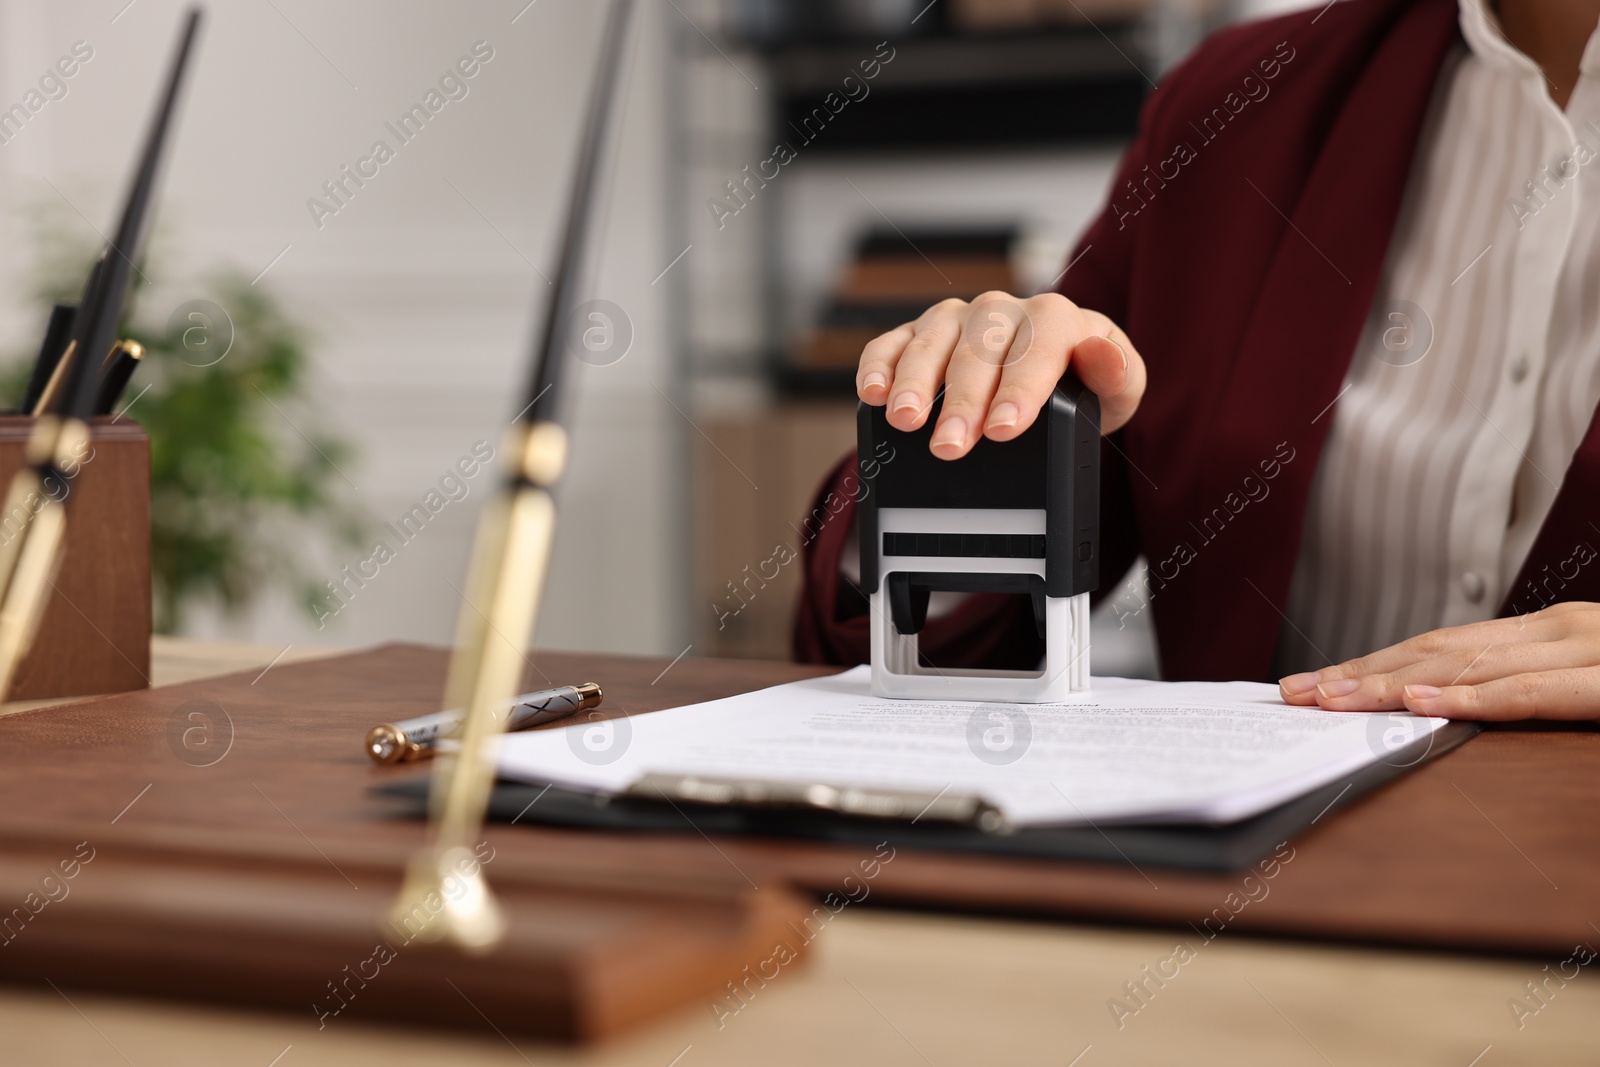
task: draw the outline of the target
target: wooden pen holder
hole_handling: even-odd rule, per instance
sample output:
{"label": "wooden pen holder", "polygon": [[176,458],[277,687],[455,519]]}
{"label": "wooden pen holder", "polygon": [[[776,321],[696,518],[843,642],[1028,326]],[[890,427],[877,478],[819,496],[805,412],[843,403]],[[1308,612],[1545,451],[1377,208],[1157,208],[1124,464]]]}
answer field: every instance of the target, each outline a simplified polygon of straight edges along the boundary
{"label": "wooden pen holder", "polygon": [[[37,634],[5,699],[24,700],[123,692],[148,687],[152,615],[151,568],[150,457],[149,438],[138,424],[105,416],[94,419],[90,453],[65,484],[68,510],[64,553]],[[27,442],[36,421],[30,416],[0,416],[0,494],[24,464]],[[19,516],[0,515],[0,539],[17,535]]]}

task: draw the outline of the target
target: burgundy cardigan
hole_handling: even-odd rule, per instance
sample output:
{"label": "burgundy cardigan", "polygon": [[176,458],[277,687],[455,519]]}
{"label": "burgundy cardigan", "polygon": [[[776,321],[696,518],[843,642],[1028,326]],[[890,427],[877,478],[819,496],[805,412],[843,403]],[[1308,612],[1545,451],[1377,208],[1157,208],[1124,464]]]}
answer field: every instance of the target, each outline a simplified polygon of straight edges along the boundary
{"label": "burgundy cardigan", "polygon": [[[1152,613],[1164,676],[1171,679],[1267,679],[1270,673],[1313,478],[1337,398],[1372,303],[1425,117],[1443,61],[1458,38],[1457,0],[1345,0],[1321,9],[1233,27],[1212,36],[1149,97],[1104,211],[1084,235],[1058,291],[1122,324],[1148,364],[1148,390],[1138,413],[1103,449],[1101,594],[1115,586],[1141,552],[1151,566]],[[854,664],[869,659],[865,603],[839,576],[839,559],[854,513],[853,456],[832,471],[803,530],[805,585],[796,620],[793,649],[800,661]],[[1559,600],[1600,600],[1600,567],[1583,567],[1599,542],[1600,430],[1592,423],[1569,468],[1556,501],[1500,612],[1530,611]],[[924,631],[921,646],[933,662],[955,666],[1023,667],[1036,662],[1043,648],[1019,603],[977,595]]]}

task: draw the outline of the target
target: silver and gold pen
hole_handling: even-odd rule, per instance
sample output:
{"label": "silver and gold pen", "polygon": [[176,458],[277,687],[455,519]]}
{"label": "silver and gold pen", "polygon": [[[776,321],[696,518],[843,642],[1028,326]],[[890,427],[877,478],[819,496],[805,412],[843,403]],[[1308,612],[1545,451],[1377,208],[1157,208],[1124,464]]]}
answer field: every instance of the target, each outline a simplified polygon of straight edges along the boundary
{"label": "silver and gold pen", "polygon": [[[441,744],[461,721],[462,714],[459,709],[451,709],[407,720],[375,726],[366,736],[366,752],[373,760],[381,764],[404,762],[429,758],[441,750]],[[562,686],[521,695],[511,705],[505,730],[516,731],[559,720],[599,705],[604,697],[600,686],[592,681],[573,686]]]}

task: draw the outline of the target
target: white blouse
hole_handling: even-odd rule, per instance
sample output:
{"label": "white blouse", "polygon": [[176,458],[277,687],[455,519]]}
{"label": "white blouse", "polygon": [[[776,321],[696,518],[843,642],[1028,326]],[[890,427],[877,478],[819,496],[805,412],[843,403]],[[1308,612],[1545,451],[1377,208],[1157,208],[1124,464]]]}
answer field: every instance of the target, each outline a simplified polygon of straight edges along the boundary
{"label": "white blouse", "polygon": [[1600,35],[1590,37],[1576,87],[1564,112],[1554,104],[1538,66],[1507,42],[1483,0],[1460,0],[1460,22],[1467,47],[1455,50],[1440,74],[1377,295],[1338,402],[1315,480],[1281,636],[1278,672],[1306,670],[1352,658],[1421,632],[1493,617],[1523,563],[1600,401]]}

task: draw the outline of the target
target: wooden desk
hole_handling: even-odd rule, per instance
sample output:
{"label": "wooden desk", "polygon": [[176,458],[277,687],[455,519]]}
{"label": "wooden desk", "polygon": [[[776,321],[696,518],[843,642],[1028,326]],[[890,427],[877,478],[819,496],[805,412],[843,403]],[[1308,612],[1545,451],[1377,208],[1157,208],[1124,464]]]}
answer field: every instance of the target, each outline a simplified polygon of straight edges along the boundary
{"label": "wooden desk", "polygon": [[[1562,987],[1550,979],[1545,1006],[1517,1023],[1506,1003],[1556,969],[1562,958],[1517,959],[1300,944],[1225,934],[1201,948],[1119,1030],[1107,1002],[1171,955],[1177,938],[1169,931],[920,914],[871,908],[871,897],[840,912],[812,942],[810,959],[799,969],[782,971],[733,1015],[692,1009],[604,1047],[580,1050],[504,1038],[486,1026],[481,1034],[426,1031],[334,1019],[310,1037],[304,1019],[115,997],[0,988],[0,1024],[6,1064],[260,1065],[563,1064],[609,1065],[802,1064],[1205,1064],[1210,1063],[1467,1065],[1594,1063],[1600,1051],[1600,982],[1594,962]],[[216,646],[160,639],[154,647],[153,681],[160,684],[318,654],[313,650]]]}

